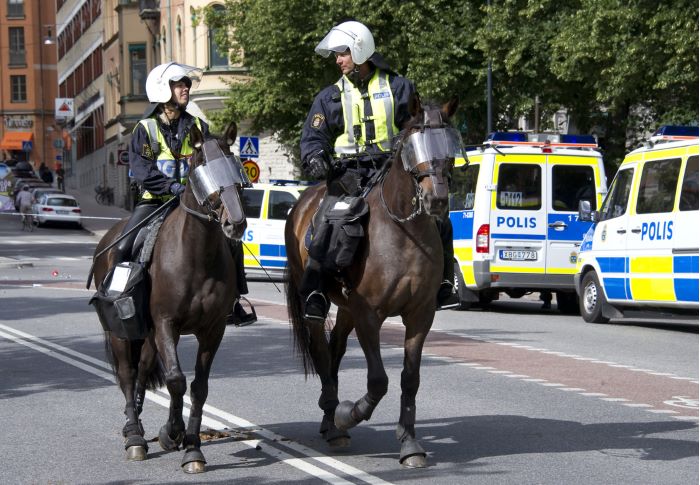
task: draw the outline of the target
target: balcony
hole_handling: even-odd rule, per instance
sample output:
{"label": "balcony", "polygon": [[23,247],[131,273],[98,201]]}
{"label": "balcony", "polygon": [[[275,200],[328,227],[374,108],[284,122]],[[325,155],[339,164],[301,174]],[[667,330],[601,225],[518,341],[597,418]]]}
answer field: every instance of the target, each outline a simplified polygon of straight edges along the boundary
{"label": "balcony", "polygon": [[159,20],[160,17],[159,0],[139,0],[139,17],[143,20]]}

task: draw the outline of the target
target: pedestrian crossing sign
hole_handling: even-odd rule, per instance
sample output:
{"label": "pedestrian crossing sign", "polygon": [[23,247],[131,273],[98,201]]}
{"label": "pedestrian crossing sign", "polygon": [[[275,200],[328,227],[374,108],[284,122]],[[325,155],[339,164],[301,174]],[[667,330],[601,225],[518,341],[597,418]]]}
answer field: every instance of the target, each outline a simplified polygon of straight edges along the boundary
{"label": "pedestrian crossing sign", "polygon": [[240,136],[240,154],[241,158],[255,158],[259,157],[259,137],[250,137]]}

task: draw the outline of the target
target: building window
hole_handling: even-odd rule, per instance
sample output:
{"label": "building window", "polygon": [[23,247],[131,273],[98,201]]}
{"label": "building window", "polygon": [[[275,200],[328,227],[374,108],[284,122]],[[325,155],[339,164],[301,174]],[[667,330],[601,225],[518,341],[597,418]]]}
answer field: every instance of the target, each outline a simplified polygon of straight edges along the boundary
{"label": "building window", "polygon": [[[209,53],[209,69],[222,68],[227,68],[229,64],[227,53],[221,51],[216,44],[214,40],[217,29],[209,29],[208,33]],[[213,5],[212,9],[221,14],[225,8],[221,5]]]}
{"label": "building window", "polygon": [[20,17],[24,17],[24,0],[7,0],[7,17],[12,18]]}
{"label": "building window", "polygon": [[26,76],[22,75],[10,75],[11,89],[11,102],[16,103],[22,103],[27,101]]}
{"label": "building window", "polygon": [[10,66],[26,65],[26,57],[24,33],[24,27],[9,27],[9,62]]}
{"label": "building window", "polygon": [[129,46],[131,82],[130,91],[132,95],[141,95],[145,94],[145,83],[147,75],[146,54],[146,48],[145,44],[131,44]]}

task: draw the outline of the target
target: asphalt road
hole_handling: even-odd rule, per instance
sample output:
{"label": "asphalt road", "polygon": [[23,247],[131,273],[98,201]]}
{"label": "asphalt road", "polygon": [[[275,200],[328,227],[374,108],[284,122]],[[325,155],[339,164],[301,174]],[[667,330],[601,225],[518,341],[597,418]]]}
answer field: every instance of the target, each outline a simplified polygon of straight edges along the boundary
{"label": "asphalt road", "polygon": [[[0,217],[0,416],[5,430],[0,452],[3,459],[0,483],[290,483],[601,484],[685,484],[698,482],[698,324],[669,318],[627,320],[609,325],[587,325],[581,318],[540,310],[536,299],[496,301],[488,311],[439,312],[425,348],[417,406],[417,432],[428,455],[429,467],[421,470],[402,469],[398,463],[399,445],[394,436],[399,407],[403,327],[393,318],[382,329],[384,362],[390,379],[389,391],[370,420],[351,430],[352,444],[347,450],[330,450],[317,433],[321,415],[316,405],[320,384],[313,378],[306,380],[294,354],[282,296],[271,283],[251,282],[251,295],[260,319],[256,324],[242,328],[228,327],[212,371],[204,427],[212,431],[202,450],[208,461],[206,474],[190,476],[180,472],[181,452],[164,453],[155,441],[150,444],[148,461],[126,463],[121,437],[123,399],[106,362],[99,323],[87,302],[92,292],[83,288],[95,239],[84,231],[48,227],[27,235]],[[356,400],[364,394],[366,368],[360,347],[352,337],[341,370],[340,399]],[[154,439],[167,416],[167,391],[150,392],[142,417],[147,439]],[[196,340],[186,335],[178,346],[182,366],[191,381]]]}

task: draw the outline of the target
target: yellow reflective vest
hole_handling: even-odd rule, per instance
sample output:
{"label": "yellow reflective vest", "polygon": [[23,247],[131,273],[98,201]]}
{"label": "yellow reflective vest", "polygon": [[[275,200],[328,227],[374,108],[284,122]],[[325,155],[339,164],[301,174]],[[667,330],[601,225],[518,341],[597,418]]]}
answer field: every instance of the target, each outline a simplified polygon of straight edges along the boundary
{"label": "yellow reflective vest", "polygon": [[[386,152],[391,151],[391,140],[399,131],[394,123],[394,98],[390,88],[389,77],[388,73],[376,69],[369,81],[367,93],[363,95],[360,91],[345,75],[339,79],[336,85],[340,90],[345,132],[336,139],[334,149],[336,155],[349,154],[365,151],[367,146],[376,145],[379,150]],[[367,139],[366,126],[368,121],[374,121],[375,134],[373,139]],[[365,113],[365,101],[369,97],[371,113]]]}
{"label": "yellow reflective vest", "polygon": [[[143,125],[146,130],[150,143],[156,140],[159,146],[159,151],[156,159],[156,163],[159,170],[167,176],[173,178],[175,177],[176,160],[162,133],[158,128],[156,117],[150,117],[145,119],[140,120],[139,124]],[[193,151],[188,134],[184,139],[178,161],[179,165],[180,176],[179,183],[186,184],[189,173],[189,159]],[[144,200],[151,200],[155,199],[166,200],[172,197],[171,195],[155,195],[145,190],[141,197]],[[202,129],[199,117],[194,117],[197,128]]]}

